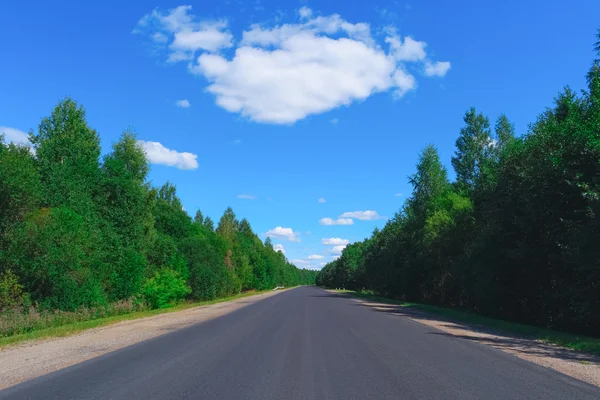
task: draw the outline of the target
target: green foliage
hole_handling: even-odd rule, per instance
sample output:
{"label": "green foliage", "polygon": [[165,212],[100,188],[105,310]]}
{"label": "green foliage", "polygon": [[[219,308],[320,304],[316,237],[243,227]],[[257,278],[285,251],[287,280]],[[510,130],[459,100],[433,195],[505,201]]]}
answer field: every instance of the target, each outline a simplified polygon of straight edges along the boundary
{"label": "green foliage", "polygon": [[185,279],[181,277],[178,273],[170,269],[166,268],[156,272],[150,279],[145,282],[142,288],[141,294],[145,302],[152,308],[158,309],[172,306],[178,301],[182,299],[192,291],[186,284]]}
{"label": "green foliage", "polygon": [[21,307],[27,302],[28,298],[27,294],[23,290],[23,286],[18,281],[18,277],[9,269],[0,274],[0,311],[4,311],[13,308]]}
{"label": "green foliage", "polygon": [[20,277],[27,292],[29,292],[33,300],[48,308],[56,308],[64,310],[74,310],[80,307],[97,305],[106,303],[106,297],[100,280],[95,270],[96,260],[94,236],[84,218],[69,208],[60,207],[49,209],[42,209],[32,214],[21,224],[12,231],[8,238],[8,259],[16,274]]}
{"label": "green foliage", "polygon": [[57,207],[64,206],[68,207],[85,218],[90,218],[94,211],[93,198],[98,186],[100,172],[99,163],[100,151],[99,138],[96,132],[88,126],[85,117],[85,111],[72,100],[68,98],[59,103],[50,116],[43,119],[39,126],[37,134],[31,134],[31,141],[34,147],[45,194],[44,202],[47,207]]}
{"label": "green foliage", "polygon": [[600,336],[600,248],[597,244],[600,239],[600,71],[596,60],[588,76],[589,90],[578,96],[568,88],[556,98],[554,107],[546,110],[522,137],[515,137],[513,124],[502,114],[495,124],[495,139],[491,138],[488,119],[471,108],[465,115],[465,127],[461,129],[452,161],[458,180],[451,186],[435,149],[430,145],[421,154],[415,175],[409,179],[414,189],[404,208],[380,230],[364,241],[347,247],[339,259],[327,265],[317,276],[317,284],[336,288],[363,289],[398,299],[452,307],[489,316],[551,328]]}

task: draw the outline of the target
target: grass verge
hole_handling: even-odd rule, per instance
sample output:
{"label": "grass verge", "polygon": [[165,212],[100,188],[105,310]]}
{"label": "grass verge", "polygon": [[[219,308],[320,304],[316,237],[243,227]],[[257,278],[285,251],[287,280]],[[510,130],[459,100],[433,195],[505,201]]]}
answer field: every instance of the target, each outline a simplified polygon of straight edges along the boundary
{"label": "grass verge", "polygon": [[19,343],[24,341],[54,337],[62,337],[71,335],[88,329],[100,327],[123,321],[136,319],[185,310],[191,308],[225,302],[268,292],[272,290],[267,290],[263,291],[250,291],[241,293],[237,295],[206,301],[194,302],[185,302],[169,308],[145,310],[101,318],[93,319],[71,323],[59,326],[30,331],[26,333],[3,337],[0,337],[0,348]]}
{"label": "grass verge", "polygon": [[338,293],[345,293],[352,296],[378,302],[403,306],[442,316],[452,320],[475,325],[479,325],[508,333],[512,333],[542,341],[548,343],[559,345],[570,349],[596,355],[600,355],[600,339],[564,332],[528,325],[490,318],[454,309],[446,308],[424,304],[414,303],[395,300],[365,293],[348,290],[334,290]]}

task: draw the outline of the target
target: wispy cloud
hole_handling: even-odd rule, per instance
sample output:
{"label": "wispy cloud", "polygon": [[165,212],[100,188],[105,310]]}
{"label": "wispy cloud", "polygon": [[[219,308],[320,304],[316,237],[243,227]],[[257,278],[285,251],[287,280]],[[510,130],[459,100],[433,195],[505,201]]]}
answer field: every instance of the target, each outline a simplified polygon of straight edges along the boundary
{"label": "wispy cloud", "polygon": [[436,63],[427,62],[425,65],[425,69],[424,71],[426,76],[433,77],[433,76],[442,77],[446,75],[449,70],[450,70],[451,66],[450,62],[434,62]]}
{"label": "wispy cloud", "polygon": [[382,219],[382,217],[375,211],[371,210],[368,210],[364,211],[360,211],[346,212],[342,214],[339,218],[351,218],[361,220],[375,220]]}
{"label": "wispy cloud", "polygon": [[318,202],[322,204],[325,203],[326,203],[326,199],[324,198],[320,198],[319,197]]}
{"label": "wispy cloud", "polygon": [[403,195],[403,193],[397,193],[393,196],[398,197],[402,197]]}
{"label": "wispy cloud", "polygon": [[316,254],[313,254],[307,257],[309,258],[307,259],[312,260],[319,260],[324,259],[324,256]]}
{"label": "wispy cloud", "polygon": [[256,196],[247,194],[238,194],[237,197],[238,199],[255,200],[256,198]]}
{"label": "wispy cloud", "polygon": [[328,218],[323,218],[319,220],[320,225],[326,226],[341,225],[353,225],[354,223],[353,219],[347,218],[340,218],[336,219]]}
{"label": "wispy cloud", "polygon": [[169,166],[173,166],[179,169],[186,170],[193,170],[198,168],[197,155],[189,152],[179,152],[168,148],[164,146],[159,142],[144,141],[140,140],[139,142],[143,148],[149,161],[154,164],[157,164]]}
{"label": "wispy cloud", "polygon": [[188,108],[192,105],[191,104],[188,99],[185,99],[181,100],[177,100],[176,103],[175,103],[177,107],[182,108]]}

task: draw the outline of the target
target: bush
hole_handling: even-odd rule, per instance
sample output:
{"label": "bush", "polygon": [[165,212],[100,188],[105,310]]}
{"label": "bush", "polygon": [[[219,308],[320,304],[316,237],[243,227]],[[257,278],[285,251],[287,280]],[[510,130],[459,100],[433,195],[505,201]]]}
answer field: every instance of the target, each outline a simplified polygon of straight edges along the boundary
{"label": "bush", "polygon": [[0,312],[11,308],[21,307],[26,301],[28,296],[23,291],[23,286],[19,284],[17,277],[10,269],[0,274]]}
{"label": "bush", "polygon": [[142,289],[142,296],[145,301],[150,307],[155,309],[160,308],[165,308],[174,305],[177,301],[182,299],[191,292],[190,287],[186,285],[185,280],[175,271],[166,268],[156,272],[154,276],[145,282]]}

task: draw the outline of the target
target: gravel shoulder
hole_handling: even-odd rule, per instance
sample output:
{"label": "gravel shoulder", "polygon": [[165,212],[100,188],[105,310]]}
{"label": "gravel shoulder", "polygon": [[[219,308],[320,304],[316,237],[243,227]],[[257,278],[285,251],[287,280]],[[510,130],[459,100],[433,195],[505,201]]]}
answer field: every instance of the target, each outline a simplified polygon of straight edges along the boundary
{"label": "gravel shoulder", "polygon": [[5,348],[0,350],[0,390],[37,377],[134,344],[161,335],[226,314],[261,300],[278,294],[283,291],[274,291],[220,303],[192,308],[177,312],[167,313],[141,319],[129,320],[98,328],[87,330],[72,336],[31,341]]}
{"label": "gravel shoulder", "polygon": [[463,340],[469,340],[489,346],[514,355],[520,358],[557,371],[574,378],[600,387],[600,357],[582,353],[576,351],[540,341],[503,332],[499,332],[481,325],[476,325],[453,321],[442,316],[435,315],[404,306],[376,302],[352,297],[356,301],[367,307],[373,308],[378,311],[407,318],[432,327],[438,329],[442,335],[446,335]]}

